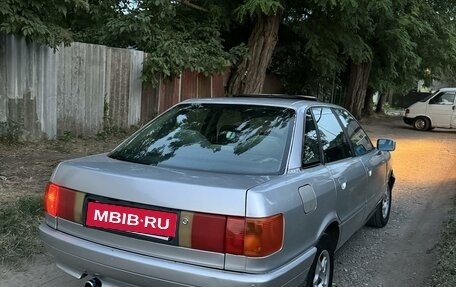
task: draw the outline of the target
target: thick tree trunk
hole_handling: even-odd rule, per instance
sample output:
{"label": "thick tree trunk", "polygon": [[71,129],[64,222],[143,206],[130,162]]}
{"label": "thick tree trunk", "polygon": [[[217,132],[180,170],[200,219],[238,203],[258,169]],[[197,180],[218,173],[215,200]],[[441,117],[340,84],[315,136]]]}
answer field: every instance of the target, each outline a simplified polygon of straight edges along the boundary
{"label": "thick tree trunk", "polygon": [[240,94],[261,93],[262,91],[267,69],[271,61],[272,55],[278,39],[278,32],[281,19],[280,13],[278,11],[276,15],[269,16],[265,15],[259,16],[256,21],[248,42],[249,55],[242,60],[237,67],[235,67],[231,74],[227,87],[227,91],[229,95]]}
{"label": "thick tree trunk", "polygon": [[347,90],[347,94],[345,100],[344,105],[357,119],[361,118],[363,106],[365,101],[366,91],[370,73],[372,62],[367,62],[358,64],[352,63],[350,65],[350,69],[349,84]]}
{"label": "thick tree trunk", "polygon": [[381,92],[380,97],[377,103],[375,112],[380,114],[384,114],[385,113],[384,106],[387,100],[392,92],[393,91],[389,91],[386,93],[382,93]]}
{"label": "thick tree trunk", "polygon": [[362,113],[363,111],[363,116],[369,117],[370,116],[374,113],[373,108],[373,98],[374,90],[370,87],[368,87],[366,91],[364,102],[364,107]]}

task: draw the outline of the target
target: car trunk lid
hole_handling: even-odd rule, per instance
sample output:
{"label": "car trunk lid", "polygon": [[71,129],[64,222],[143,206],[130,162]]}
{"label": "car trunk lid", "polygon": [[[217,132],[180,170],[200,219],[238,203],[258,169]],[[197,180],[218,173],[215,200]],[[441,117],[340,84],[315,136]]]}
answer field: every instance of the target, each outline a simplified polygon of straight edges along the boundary
{"label": "car trunk lid", "polygon": [[[56,225],[59,230],[90,241],[150,256],[224,269],[223,234],[226,223],[226,216],[245,218],[246,191],[250,188],[269,180],[269,176],[256,176],[223,174],[195,171],[170,169],[119,161],[102,154],[64,162],[59,165],[51,179],[52,183],[63,188],[68,194],[72,194],[65,203],[69,207],[64,210]],[[128,230],[95,224],[86,219],[89,215],[93,217],[95,213],[91,208],[97,208],[102,205],[97,218],[105,218],[107,224],[107,218],[114,213],[118,221],[128,222],[128,216],[136,216],[144,210],[151,217],[160,212],[165,214],[164,221],[167,217],[174,226],[171,237],[169,233],[151,235],[139,230]],[[206,237],[197,236],[193,233],[196,229]],[[136,223],[146,218],[136,217]],[[166,225],[162,222],[161,227]]]}

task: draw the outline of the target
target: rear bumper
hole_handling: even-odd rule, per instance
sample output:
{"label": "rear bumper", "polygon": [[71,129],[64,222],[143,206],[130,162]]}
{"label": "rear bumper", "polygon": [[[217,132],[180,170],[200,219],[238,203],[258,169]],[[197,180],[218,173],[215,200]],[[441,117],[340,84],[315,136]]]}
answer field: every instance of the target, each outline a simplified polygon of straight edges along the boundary
{"label": "rear bumper", "polygon": [[154,286],[161,287],[194,286],[217,287],[221,286],[240,287],[284,287],[299,286],[305,279],[316,252],[315,248],[311,249],[284,265],[268,273],[256,274],[233,272],[198,266],[160,259],[112,248],[75,237],[61,232],[50,227],[43,222],[39,227],[40,235],[47,249],[55,258],[57,266],[69,274],[77,278],[81,278],[87,275],[97,276],[103,283],[103,287],[138,286]]}
{"label": "rear bumper", "polygon": [[404,124],[405,123],[409,125],[412,125],[413,123],[414,118],[403,117]]}

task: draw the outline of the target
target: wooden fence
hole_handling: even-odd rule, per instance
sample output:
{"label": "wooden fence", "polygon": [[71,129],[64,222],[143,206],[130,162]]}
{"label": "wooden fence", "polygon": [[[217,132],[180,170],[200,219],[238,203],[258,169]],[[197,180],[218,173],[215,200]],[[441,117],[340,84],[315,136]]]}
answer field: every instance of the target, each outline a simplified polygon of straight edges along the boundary
{"label": "wooden fence", "polygon": [[205,76],[191,71],[184,71],[179,77],[163,81],[156,87],[143,83],[140,78],[144,59],[147,55],[144,52],[130,49],[122,49],[76,42],[67,47],[61,46],[56,50],[25,41],[24,39],[0,34],[0,124],[14,123],[20,127],[23,139],[34,140],[45,138],[53,139],[67,132],[77,135],[87,136],[93,135],[103,130],[106,126],[124,128],[144,123],[178,102],[190,98],[224,96],[224,79],[222,75]]}

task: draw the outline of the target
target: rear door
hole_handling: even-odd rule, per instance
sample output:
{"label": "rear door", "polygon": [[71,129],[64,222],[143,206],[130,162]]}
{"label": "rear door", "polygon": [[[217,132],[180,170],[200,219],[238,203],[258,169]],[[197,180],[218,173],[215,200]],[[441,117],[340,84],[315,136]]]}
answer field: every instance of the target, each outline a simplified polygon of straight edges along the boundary
{"label": "rear door", "polygon": [[442,91],[435,96],[429,100],[426,114],[430,117],[432,122],[432,126],[435,127],[450,128],[454,124],[455,118],[454,120],[455,106],[455,99],[456,91]]}
{"label": "rear door", "polygon": [[386,160],[381,151],[377,150],[372,144],[368,136],[353,116],[343,109],[335,109],[335,112],[346,129],[348,137],[351,143],[355,156],[359,158],[365,166],[367,174],[367,184],[364,189],[366,197],[366,210],[365,219],[375,207],[380,200],[386,187],[387,177],[387,173]]}
{"label": "rear door", "polygon": [[367,176],[366,171],[362,162],[359,158],[354,156],[343,129],[331,108],[325,107],[313,107],[312,111],[317,127],[322,148],[324,161],[326,166],[330,171],[334,179],[337,196],[337,205],[336,209],[341,222],[341,232],[340,243],[342,244],[357,230],[364,224],[365,203],[366,199],[365,187],[367,183]]}

